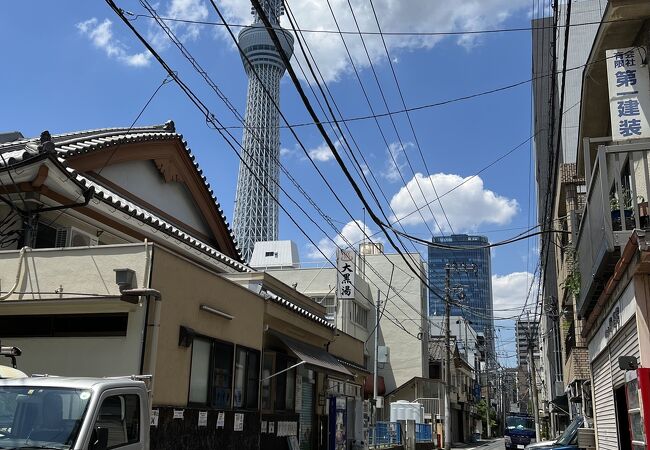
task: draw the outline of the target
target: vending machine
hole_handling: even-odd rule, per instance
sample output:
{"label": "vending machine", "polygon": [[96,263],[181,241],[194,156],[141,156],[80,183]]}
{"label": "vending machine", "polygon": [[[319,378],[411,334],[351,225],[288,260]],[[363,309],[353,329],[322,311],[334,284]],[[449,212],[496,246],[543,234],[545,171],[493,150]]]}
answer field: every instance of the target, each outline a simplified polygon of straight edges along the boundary
{"label": "vending machine", "polygon": [[648,443],[647,432],[650,431],[650,368],[639,368],[635,370],[630,370],[626,372],[626,388],[627,406],[630,429],[630,436],[632,443],[632,450],[648,450]]}
{"label": "vending machine", "polygon": [[329,397],[329,433],[328,446],[329,450],[347,450],[347,401],[346,397],[340,396]]}

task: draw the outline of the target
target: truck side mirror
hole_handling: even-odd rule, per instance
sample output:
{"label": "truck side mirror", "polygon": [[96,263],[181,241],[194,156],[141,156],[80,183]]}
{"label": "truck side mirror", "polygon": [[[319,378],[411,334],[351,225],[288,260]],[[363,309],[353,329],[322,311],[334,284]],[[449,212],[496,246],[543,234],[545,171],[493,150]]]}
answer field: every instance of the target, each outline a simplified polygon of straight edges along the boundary
{"label": "truck side mirror", "polygon": [[93,429],[89,443],[88,450],[106,450],[108,445],[108,429],[106,428],[97,426]]}

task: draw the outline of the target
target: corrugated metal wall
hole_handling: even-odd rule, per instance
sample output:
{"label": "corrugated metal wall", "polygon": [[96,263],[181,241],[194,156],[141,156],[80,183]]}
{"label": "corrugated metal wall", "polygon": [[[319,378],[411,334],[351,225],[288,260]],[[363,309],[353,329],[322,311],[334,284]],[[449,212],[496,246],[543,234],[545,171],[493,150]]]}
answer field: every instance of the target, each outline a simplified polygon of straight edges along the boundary
{"label": "corrugated metal wall", "polygon": [[639,357],[639,347],[636,326],[636,322],[633,318],[615,337],[610,343],[608,348],[592,363],[594,394],[594,407],[597,437],[599,450],[619,450],[618,441],[618,433],[616,423],[616,410],[614,400],[614,389],[621,386],[624,382],[625,372],[618,367],[618,357],[625,355]]}

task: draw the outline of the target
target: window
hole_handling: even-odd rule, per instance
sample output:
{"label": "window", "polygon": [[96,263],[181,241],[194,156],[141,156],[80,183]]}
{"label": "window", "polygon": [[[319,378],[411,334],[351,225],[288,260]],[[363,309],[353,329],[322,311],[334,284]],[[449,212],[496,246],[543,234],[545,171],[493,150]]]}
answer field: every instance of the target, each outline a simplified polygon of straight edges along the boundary
{"label": "window", "polygon": [[128,313],[101,313],[99,314],[63,314],[41,315],[6,315],[0,316],[0,337],[4,338],[27,337],[69,337],[102,336],[126,336],[128,320]]}
{"label": "window", "polygon": [[233,345],[205,338],[195,337],[192,344],[192,358],[190,378],[189,403],[207,405],[215,408],[224,409],[231,408],[233,372]]}
{"label": "window", "polygon": [[189,403],[197,403],[206,404],[208,397],[210,362],[211,345],[209,341],[203,339],[195,338],[192,344],[192,350]]}
{"label": "window", "polygon": [[213,369],[212,406],[222,409],[231,407],[232,380],[233,350],[232,345],[214,341],[213,344]]}
{"label": "window", "polygon": [[273,257],[278,255],[273,251],[268,251],[266,252],[265,253],[265,257]]}
{"label": "window", "polygon": [[352,302],[351,320],[355,323],[365,328],[369,327],[368,326],[368,310],[362,307],[358,304],[356,302]]}
{"label": "window", "polygon": [[57,229],[42,222],[38,222],[35,235],[33,239],[33,248],[55,248],[57,239]]}
{"label": "window", "polygon": [[440,380],[441,378],[441,366],[440,362],[431,362],[429,365],[429,369],[430,373],[429,376],[431,379]]}
{"label": "window", "polygon": [[96,426],[108,429],[108,434],[107,449],[111,449],[138,442],[140,431],[140,400],[138,395],[134,394],[125,394],[106,397],[102,402],[98,415]]}
{"label": "window", "polygon": [[235,408],[253,409],[257,409],[258,395],[259,352],[241,347],[238,347],[236,353],[234,393],[233,403]]}
{"label": "window", "polygon": [[262,410],[269,411],[293,411],[295,406],[296,372],[296,368],[286,371],[283,371],[296,364],[296,360],[286,354],[271,352],[264,352],[262,376]]}

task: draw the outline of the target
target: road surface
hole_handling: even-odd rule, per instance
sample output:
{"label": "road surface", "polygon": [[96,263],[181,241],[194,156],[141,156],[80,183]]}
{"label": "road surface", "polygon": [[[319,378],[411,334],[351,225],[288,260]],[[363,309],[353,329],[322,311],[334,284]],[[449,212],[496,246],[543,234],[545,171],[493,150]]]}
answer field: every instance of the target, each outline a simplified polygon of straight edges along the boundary
{"label": "road surface", "polygon": [[485,440],[478,443],[471,444],[467,444],[463,446],[452,446],[452,450],[504,450],[504,441],[502,437],[497,439],[489,440]]}

